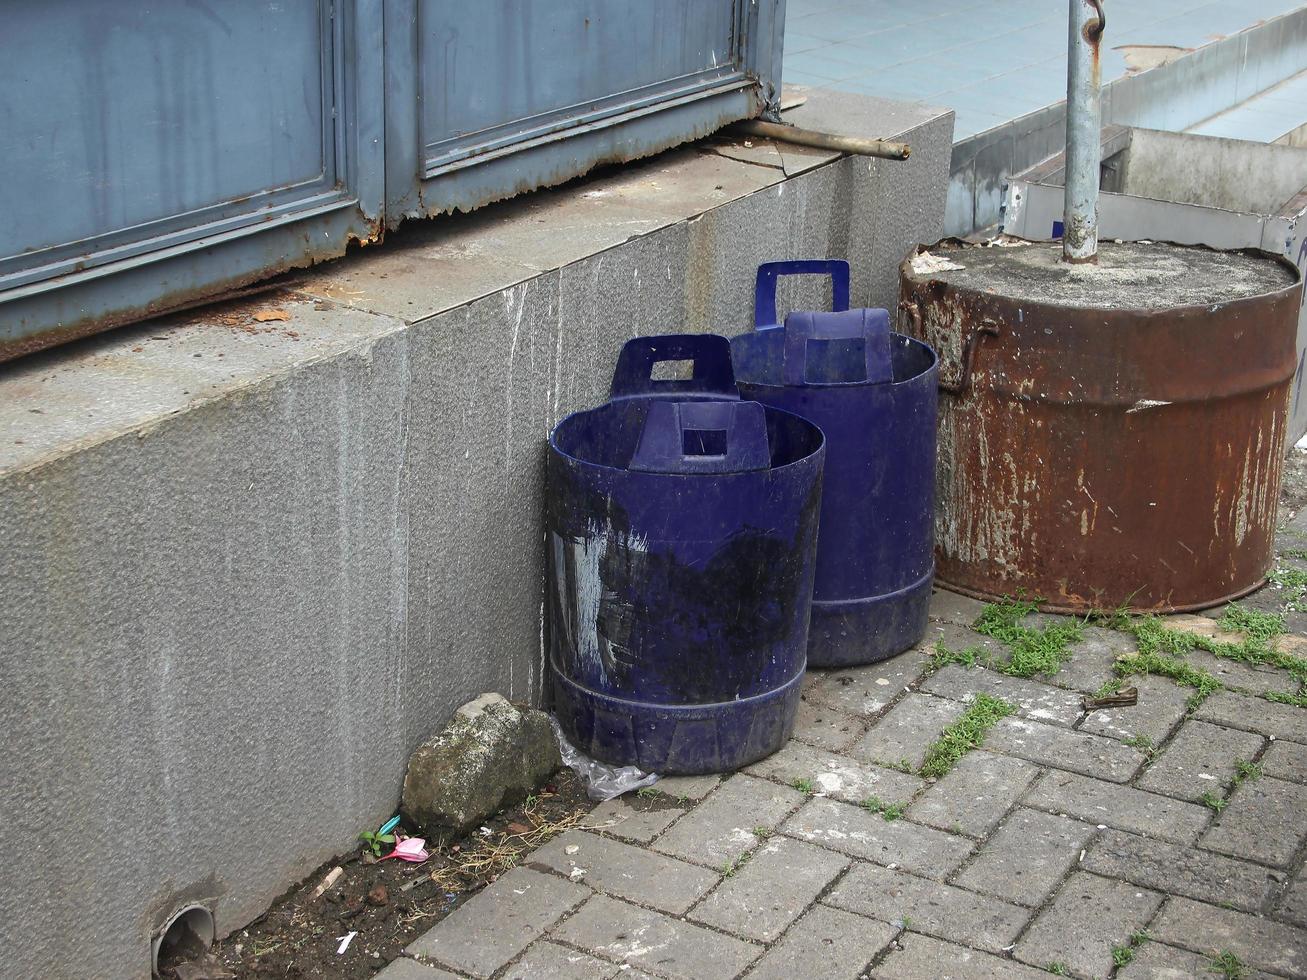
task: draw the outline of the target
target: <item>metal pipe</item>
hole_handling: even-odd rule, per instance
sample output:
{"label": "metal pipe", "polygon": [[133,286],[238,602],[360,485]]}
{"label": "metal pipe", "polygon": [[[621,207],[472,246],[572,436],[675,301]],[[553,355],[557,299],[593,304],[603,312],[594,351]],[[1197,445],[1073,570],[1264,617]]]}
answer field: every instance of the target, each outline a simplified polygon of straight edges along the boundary
{"label": "metal pipe", "polygon": [[1097,261],[1098,239],[1097,227],[1101,156],[1100,43],[1105,27],[1101,0],[1069,0],[1068,82],[1067,87],[1063,261],[1077,263]]}
{"label": "metal pipe", "polygon": [[730,128],[734,134],[762,137],[805,146],[885,159],[904,160],[910,156],[910,145],[903,143],[840,136],[802,128],[788,124],[767,122],[760,120],[747,120],[736,123]]}

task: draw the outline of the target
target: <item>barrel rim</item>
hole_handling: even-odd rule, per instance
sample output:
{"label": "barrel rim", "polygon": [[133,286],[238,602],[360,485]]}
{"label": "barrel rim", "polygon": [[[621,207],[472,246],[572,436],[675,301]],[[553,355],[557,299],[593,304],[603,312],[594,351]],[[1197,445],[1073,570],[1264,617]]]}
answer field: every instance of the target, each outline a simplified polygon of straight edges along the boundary
{"label": "barrel rim", "polygon": [[[931,283],[938,283],[958,293],[981,295],[991,299],[1020,303],[1023,308],[1040,311],[1056,311],[1070,308],[1134,317],[1190,315],[1210,311],[1214,304],[1189,304],[1160,308],[1122,306],[1104,307],[1083,307],[1037,300],[1019,300],[958,285],[932,274],[918,274],[912,269],[911,260],[919,254],[947,245],[980,247],[980,245],[955,236],[947,236],[931,244],[918,243],[910,247],[899,264],[901,284],[925,285]],[[1270,259],[1291,272],[1294,281],[1284,287],[1220,302],[1221,307],[1236,307],[1246,304],[1286,298],[1303,285],[1304,275],[1286,256],[1257,247],[1217,248],[1204,244],[1186,243],[1160,239],[1148,239],[1158,244],[1224,253],[1236,253]],[[1051,240],[1029,239],[1013,235],[1004,235],[1010,239],[1030,244],[1048,244]]]}

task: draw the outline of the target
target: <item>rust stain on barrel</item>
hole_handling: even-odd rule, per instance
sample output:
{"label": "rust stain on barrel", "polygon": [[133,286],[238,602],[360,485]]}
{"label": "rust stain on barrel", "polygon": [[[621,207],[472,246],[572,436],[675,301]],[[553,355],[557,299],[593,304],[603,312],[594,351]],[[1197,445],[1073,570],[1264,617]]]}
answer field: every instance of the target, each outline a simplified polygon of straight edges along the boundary
{"label": "rust stain on barrel", "polygon": [[941,356],[941,386],[963,377],[966,342],[977,327],[989,327],[971,348],[969,385],[941,396],[936,536],[937,580],[951,589],[989,599],[1025,591],[1058,612],[1127,607],[1141,612],[1198,609],[1245,594],[1263,583],[1270,566],[1283,456],[1300,289],[1296,269],[1285,287],[1221,303],[1153,309],[1057,305],[954,284],[931,272],[913,272],[912,260],[918,249],[901,265],[902,330],[934,345]]}

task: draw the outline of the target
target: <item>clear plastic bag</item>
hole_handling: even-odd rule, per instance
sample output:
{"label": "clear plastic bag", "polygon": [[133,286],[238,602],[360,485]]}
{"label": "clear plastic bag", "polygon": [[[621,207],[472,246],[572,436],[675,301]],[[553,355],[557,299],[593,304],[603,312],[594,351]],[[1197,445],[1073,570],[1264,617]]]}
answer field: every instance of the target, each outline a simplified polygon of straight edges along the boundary
{"label": "clear plastic bag", "polygon": [[657,773],[646,773],[634,766],[613,767],[592,759],[576,748],[566,739],[556,719],[551,716],[550,720],[558,742],[563,763],[574,771],[584,784],[589,798],[596,801],[603,801],[614,798],[632,790],[651,785],[660,778]]}

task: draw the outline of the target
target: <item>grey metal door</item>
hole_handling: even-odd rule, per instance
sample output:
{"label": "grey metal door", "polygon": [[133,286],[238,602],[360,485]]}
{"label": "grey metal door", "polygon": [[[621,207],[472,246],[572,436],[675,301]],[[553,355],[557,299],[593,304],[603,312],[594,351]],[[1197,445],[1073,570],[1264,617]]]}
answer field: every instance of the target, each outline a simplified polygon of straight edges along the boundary
{"label": "grey metal door", "polygon": [[7,233],[0,249],[0,360],[195,301],[290,268],[342,254],[351,240],[373,241],[407,217],[465,209],[574,176],[603,161],[629,160],[713,131],[726,122],[755,115],[777,101],[783,0],[152,0],[112,4],[94,0],[7,0],[0,5],[0,211]]}
{"label": "grey metal door", "polygon": [[167,0],[108,4],[89,0],[13,0],[0,6],[0,145],[6,178],[0,184],[0,208],[8,230],[0,250],[0,352],[12,356],[224,290],[319,256],[340,254],[350,238],[372,238],[380,232],[382,185],[381,0],[334,0],[288,0]]}
{"label": "grey metal door", "polygon": [[709,133],[734,120],[755,116],[777,102],[784,0],[503,0],[471,4],[454,0],[391,0],[387,5],[387,212],[391,220],[477,206],[528,189],[562,182],[600,163],[630,160]]}

